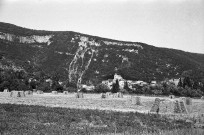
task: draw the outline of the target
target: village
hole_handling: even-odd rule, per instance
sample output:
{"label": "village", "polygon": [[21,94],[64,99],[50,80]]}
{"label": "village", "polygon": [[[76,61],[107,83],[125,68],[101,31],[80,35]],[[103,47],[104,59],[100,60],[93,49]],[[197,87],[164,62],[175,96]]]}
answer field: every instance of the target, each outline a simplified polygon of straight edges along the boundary
{"label": "village", "polygon": [[[122,89],[124,89],[125,83],[127,83],[129,88],[135,90],[137,90],[134,87],[135,85],[143,87],[143,86],[147,86],[148,85],[153,87],[160,83],[166,82],[168,84],[172,84],[176,86],[178,85],[179,81],[179,79],[171,79],[164,81],[160,82],[154,81],[152,81],[149,83],[139,80],[137,81],[127,80],[122,78],[122,76],[116,73],[115,72],[114,77],[113,79],[104,80],[100,83],[107,85],[105,86],[108,86],[109,89],[112,89],[114,83],[116,83],[116,79],[117,80],[119,84],[119,88]],[[92,85],[88,85],[82,84],[82,88],[84,88],[88,91],[92,91],[96,88]]]}

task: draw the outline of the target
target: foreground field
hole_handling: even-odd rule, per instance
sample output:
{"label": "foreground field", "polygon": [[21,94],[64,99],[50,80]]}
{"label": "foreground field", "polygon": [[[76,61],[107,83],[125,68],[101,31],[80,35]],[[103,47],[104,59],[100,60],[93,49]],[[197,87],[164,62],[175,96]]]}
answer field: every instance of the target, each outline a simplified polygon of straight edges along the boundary
{"label": "foreground field", "polygon": [[165,135],[198,135],[202,135],[204,132],[199,130],[192,129],[191,124],[181,120],[171,120],[164,116],[153,114],[134,113],[132,112],[127,113],[123,112],[105,111],[98,110],[78,109],[74,109],[54,107],[33,106],[23,105],[0,104],[0,133],[6,135],[19,135],[23,134],[32,135],[42,134],[57,135],[92,135],[103,135],[107,134],[114,135],[150,135],[158,135],[156,134]]}
{"label": "foreground field", "polygon": [[[8,93],[1,92],[0,95],[0,128],[1,134],[51,134],[63,134],[104,134],[135,134],[142,135],[140,134],[148,135],[152,134],[171,135],[171,134],[178,135],[186,134],[187,135],[204,134],[203,130],[197,129],[193,129],[193,124],[185,121],[189,119],[194,123],[194,117],[204,113],[204,101],[197,99],[193,99],[193,104],[188,109],[190,113],[188,115],[168,114],[156,115],[158,114],[150,114],[149,111],[156,97],[140,96],[142,105],[132,105],[130,102],[131,95],[126,95],[122,98],[114,98],[110,97],[102,100],[100,94],[84,94],[84,98],[76,98],[74,93],[69,93],[68,95],[64,95],[61,93],[55,95],[50,93],[28,95],[25,97],[10,97]],[[162,99],[170,100],[174,100],[167,97],[162,97]],[[183,115],[186,119],[181,119]]]}

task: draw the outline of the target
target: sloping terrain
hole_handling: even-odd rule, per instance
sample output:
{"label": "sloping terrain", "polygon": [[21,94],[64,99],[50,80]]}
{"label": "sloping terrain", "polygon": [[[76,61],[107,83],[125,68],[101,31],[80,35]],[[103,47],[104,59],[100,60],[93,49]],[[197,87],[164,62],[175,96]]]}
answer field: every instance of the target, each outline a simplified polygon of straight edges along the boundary
{"label": "sloping terrain", "polygon": [[151,80],[162,80],[166,78],[178,78],[185,70],[192,70],[194,74],[198,79],[202,79],[204,75],[204,54],[191,53],[173,49],[161,48],[156,47],[142,43],[136,42],[129,42],[113,40],[79,33],[70,31],[49,31],[33,30],[16,26],[11,24],[0,22],[0,63],[1,69],[5,68],[5,65],[13,66],[24,69],[28,73],[32,74],[40,71],[49,74],[56,71],[60,76],[60,80],[68,80],[73,83],[84,83],[87,81],[98,82],[101,80],[113,77],[116,67],[118,71],[125,79],[150,81]]}

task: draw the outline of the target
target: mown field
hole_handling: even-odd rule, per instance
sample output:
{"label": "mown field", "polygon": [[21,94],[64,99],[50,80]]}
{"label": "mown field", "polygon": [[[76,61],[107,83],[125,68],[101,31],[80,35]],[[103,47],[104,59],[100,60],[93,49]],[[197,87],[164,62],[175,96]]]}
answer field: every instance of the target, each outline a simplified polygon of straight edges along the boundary
{"label": "mown field", "polygon": [[[63,94],[54,95],[49,93],[43,94],[36,94],[29,96],[18,98],[9,97],[7,93],[0,93],[0,128],[1,134],[9,135],[18,134],[18,135],[23,134],[40,134],[59,135],[57,134],[65,135],[80,134],[78,135],[95,134],[116,134],[120,135],[127,134],[127,135],[134,134],[141,134],[148,135],[153,134],[170,135],[174,134],[179,135],[187,134],[186,135],[204,134],[204,131],[199,129],[194,129],[192,124],[186,121],[186,119],[182,119],[180,115],[169,115],[152,114],[148,113],[154,101],[155,97],[149,97],[141,96],[142,105],[139,106],[135,105],[131,105],[129,101],[130,96],[125,94],[124,98],[113,98],[101,99],[100,94],[84,94],[85,97],[80,99],[75,98],[75,94],[61,95]],[[203,100],[194,99],[190,114],[184,117],[191,117],[192,122],[194,120],[192,116],[202,112],[203,114],[204,104]]]}
{"label": "mown field", "polygon": [[[10,93],[8,93],[0,92],[0,103],[20,104],[33,105],[39,105],[53,107],[73,108],[88,109],[92,109],[109,110],[127,112],[135,112],[148,113],[150,110],[153,104],[156,97],[143,96],[139,96],[141,97],[141,105],[135,105],[131,104],[131,95],[124,95],[123,98],[112,98],[112,96],[109,97],[104,99],[101,98],[101,94],[84,94],[84,98],[77,98],[75,97],[75,93],[69,93],[68,95],[64,95],[61,93],[55,95],[51,93],[38,94],[34,93],[33,95],[28,95],[25,97],[17,98],[9,97]],[[192,100],[193,104],[188,108],[190,115],[195,115],[199,113],[204,113],[204,100],[196,99]],[[175,100],[176,99],[171,99],[168,97],[158,97],[161,99],[171,100]]]}
{"label": "mown field", "polygon": [[5,104],[0,104],[0,126],[1,134],[10,135],[16,134],[17,135],[26,134],[30,135],[31,134],[35,135],[38,134],[61,135],[73,135],[78,134],[82,135],[93,134],[130,134],[167,134],[191,134],[204,133],[196,130],[191,129],[191,124],[187,123],[181,120],[169,120],[167,117],[155,114],[147,114],[128,112],[130,113],[120,112],[108,111],[81,109],[74,109],[55,107],[50,107],[21,105]]}

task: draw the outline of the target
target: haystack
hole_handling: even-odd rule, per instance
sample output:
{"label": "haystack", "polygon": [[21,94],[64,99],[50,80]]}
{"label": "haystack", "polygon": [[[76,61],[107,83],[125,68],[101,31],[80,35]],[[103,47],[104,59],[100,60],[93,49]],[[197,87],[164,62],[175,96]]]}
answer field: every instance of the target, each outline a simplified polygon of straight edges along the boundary
{"label": "haystack", "polygon": [[107,97],[106,93],[102,93],[101,96],[101,98],[107,98]]}
{"label": "haystack", "polygon": [[174,113],[181,113],[181,108],[179,104],[179,101],[177,99],[174,103]]}
{"label": "haystack", "polygon": [[36,93],[38,91],[35,89],[33,89],[33,93]]}
{"label": "haystack", "polygon": [[154,103],[152,107],[151,108],[150,112],[157,112],[158,113],[159,112],[160,100],[159,98],[156,98]]}
{"label": "haystack", "polygon": [[56,91],[52,91],[52,94],[58,94],[58,92]]}
{"label": "haystack", "polygon": [[106,97],[112,96],[110,95],[113,93],[109,92],[106,92]]}
{"label": "haystack", "polygon": [[204,100],[204,96],[203,97],[202,95],[201,100]]}
{"label": "haystack", "polygon": [[185,104],[188,105],[192,105],[192,98],[188,97],[187,96]]}
{"label": "haystack", "polygon": [[187,104],[182,100],[179,101],[181,113],[188,114],[187,105]]}
{"label": "haystack", "polygon": [[63,94],[66,95],[68,94],[68,91],[63,91]]}
{"label": "haystack", "polygon": [[112,96],[113,98],[117,98],[117,93],[113,93]]}
{"label": "haystack", "polygon": [[4,92],[9,92],[9,90],[8,89],[4,89],[3,93]]}
{"label": "haystack", "polygon": [[136,105],[141,105],[141,98],[137,96],[132,96],[131,99],[131,104]]}
{"label": "haystack", "polygon": [[25,91],[25,95],[33,95],[33,92],[29,90],[27,91]]}
{"label": "haystack", "polygon": [[11,91],[10,96],[11,97],[25,97],[25,95],[24,91]]}
{"label": "haystack", "polygon": [[123,98],[123,93],[119,92],[117,93],[118,97],[119,98]]}
{"label": "haystack", "polygon": [[111,95],[111,92],[106,92],[105,94],[107,98]]}
{"label": "haystack", "polygon": [[112,97],[115,98],[123,98],[123,94],[120,92],[116,92],[118,93],[113,93]]}
{"label": "haystack", "polygon": [[36,93],[39,94],[43,94],[43,91],[39,90],[38,89]]}
{"label": "haystack", "polygon": [[76,93],[76,98],[84,98],[84,97],[83,93],[79,92]]}
{"label": "haystack", "polygon": [[192,98],[188,97],[181,97],[180,100],[185,101],[183,102],[187,105],[192,105]]}
{"label": "haystack", "polygon": [[180,113],[187,114],[188,112],[187,107],[186,109],[186,105],[183,100],[176,100],[174,101],[166,99],[162,99],[156,98],[154,103],[150,111],[150,112],[161,113]]}

